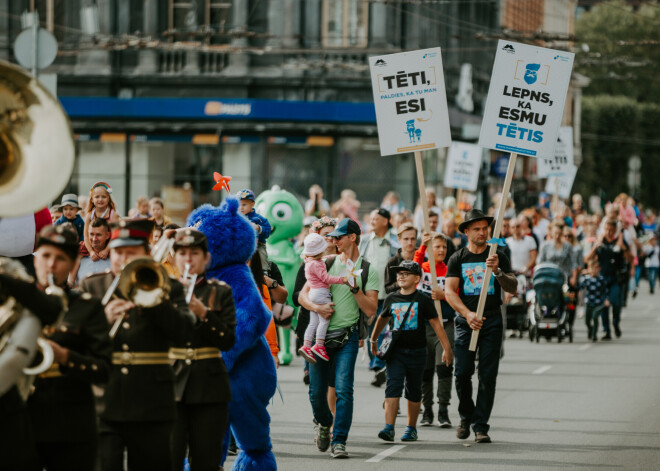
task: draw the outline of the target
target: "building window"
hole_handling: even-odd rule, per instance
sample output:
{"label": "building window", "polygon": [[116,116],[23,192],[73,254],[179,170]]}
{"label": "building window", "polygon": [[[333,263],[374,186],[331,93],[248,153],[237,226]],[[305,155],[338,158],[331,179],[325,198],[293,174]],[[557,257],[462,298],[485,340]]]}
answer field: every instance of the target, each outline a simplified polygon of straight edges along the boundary
{"label": "building window", "polygon": [[323,33],[323,47],[363,48],[367,46],[368,34],[368,14],[369,2],[361,0],[323,0],[323,15],[322,19]]}

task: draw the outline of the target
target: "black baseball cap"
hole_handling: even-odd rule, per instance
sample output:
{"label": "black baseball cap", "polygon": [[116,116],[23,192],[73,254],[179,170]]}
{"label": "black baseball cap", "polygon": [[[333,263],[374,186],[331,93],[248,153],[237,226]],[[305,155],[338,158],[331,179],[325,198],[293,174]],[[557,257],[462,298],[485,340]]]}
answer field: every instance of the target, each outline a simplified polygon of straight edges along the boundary
{"label": "black baseball cap", "polygon": [[344,218],[338,223],[333,232],[326,235],[332,237],[339,237],[350,234],[354,234],[361,235],[361,230],[359,224],[353,220],[349,218]]}
{"label": "black baseball cap", "polygon": [[407,271],[414,275],[421,276],[422,272],[420,265],[416,262],[411,260],[403,260],[399,265],[391,268],[396,272]]}
{"label": "black baseball cap", "polygon": [[387,219],[388,223],[388,227],[391,228],[392,226],[391,221],[390,223],[391,217],[391,212],[386,209],[381,207],[377,209],[377,214]]}

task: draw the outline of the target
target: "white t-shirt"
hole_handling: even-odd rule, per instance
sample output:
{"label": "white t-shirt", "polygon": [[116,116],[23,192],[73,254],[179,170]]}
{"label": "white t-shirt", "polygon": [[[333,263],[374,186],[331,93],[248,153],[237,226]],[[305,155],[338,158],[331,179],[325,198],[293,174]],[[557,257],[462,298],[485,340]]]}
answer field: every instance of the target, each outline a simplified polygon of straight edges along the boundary
{"label": "white t-shirt", "polygon": [[511,266],[514,271],[522,271],[529,265],[531,258],[530,251],[537,250],[535,240],[530,236],[525,235],[521,240],[517,240],[512,237],[506,238],[506,242],[511,252]]}
{"label": "white t-shirt", "polygon": [[646,268],[656,268],[660,267],[660,258],[659,260],[660,247],[656,246],[647,246],[644,250],[647,256],[644,263]]}
{"label": "white t-shirt", "polygon": [[539,240],[539,243],[542,243],[546,238],[548,226],[550,225],[550,221],[544,218],[540,218],[537,225],[532,230]]}

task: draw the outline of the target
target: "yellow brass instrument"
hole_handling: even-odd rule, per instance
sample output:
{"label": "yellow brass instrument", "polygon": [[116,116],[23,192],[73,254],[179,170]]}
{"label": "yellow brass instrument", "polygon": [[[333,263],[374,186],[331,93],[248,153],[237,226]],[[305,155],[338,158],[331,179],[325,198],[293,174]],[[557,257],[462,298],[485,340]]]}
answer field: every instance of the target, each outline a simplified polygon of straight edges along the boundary
{"label": "yellow brass instrument", "polygon": [[[152,307],[160,304],[163,300],[168,298],[171,287],[168,275],[163,266],[150,257],[139,257],[134,259],[124,266],[120,274],[115,280],[110,288],[114,286],[124,298],[131,301],[136,305],[142,307]],[[110,337],[114,338],[125,316],[124,312],[115,322],[110,331]],[[113,288],[112,292],[108,291],[104,297],[109,299],[108,294],[112,295],[115,290]]]}
{"label": "yellow brass instrument", "polygon": [[68,119],[58,101],[34,78],[19,67],[0,60],[0,217],[10,217],[26,215],[42,209],[61,193],[68,182],[74,165],[74,139]]}

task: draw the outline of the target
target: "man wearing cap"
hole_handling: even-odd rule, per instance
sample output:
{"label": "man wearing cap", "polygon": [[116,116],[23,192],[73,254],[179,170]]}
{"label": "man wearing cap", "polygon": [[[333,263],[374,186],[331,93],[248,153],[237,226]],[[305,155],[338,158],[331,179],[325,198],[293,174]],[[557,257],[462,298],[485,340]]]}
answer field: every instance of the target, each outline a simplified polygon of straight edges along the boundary
{"label": "man wearing cap", "polygon": [[[375,268],[379,278],[377,316],[381,312],[384,300],[387,294],[385,288],[386,268],[389,259],[396,255],[400,245],[391,232],[390,212],[382,207],[371,212],[370,222],[372,231],[363,238],[360,244],[360,255]],[[371,384],[376,387],[380,387],[386,380],[385,362],[372,354],[369,348],[369,353],[370,359],[369,368],[376,372]],[[369,330],[369,335],[372,333],[374,324],[372,323]],[[382,341],[382,335],[378,342]]]}
{"label": "man wearing cap", "polygon": [[[355,276],[355,285],[352,289],[347,285],[331,285],[332,303],[320,305],[312,302],[309,297],[309,287],[307,283],[299,295],[299,302],[305,308],[326,318],[330,318],[325,344],[330,360],[310,365],[310,382],[309,395],[315,420],[319,425],[315,439],[317,448],[324,453],[332,445],[331,458],[348,458],[346,443],[353,417],[353,399],[354,371],[359,345],[361,331],[361,317],[372,317],[376,313],[378,301],[378,275],[375,269],[360,257],[358,248],[361,231],[359,225],[349,218],[343,218],[327,237],[333,237],[340,255],[326,262],[329,266],[328,274],[332,276],[342,276],[347,269],[347,260],[352,260],[356,270],[363,269],[363,274]],[[328,385],[333,378],[336,391],[336,411],[334,418],[327,401]],[[336,338],[339,342],[331,342],[330,338]],[[333,427],[331,441],[329,428]],[[330,343],[338,344],[331,348]]]}
{"label": "man wearing cap", "polygon": [[90,470],[95,466],[97,450],[97,429],[95,405],[91,384],[105,383],[108,379],[112,346],[108,334],[108,325],[101,303],[86,293],[81,294],[70,290],[67,286],[67,278],[78,257],[78,237],[74,228],[68,225],[44,227],[38,238],[34,261],[38,287],[43,290],[49,287],[49,275],[55,286],[59,287],[65,300],[64,316],[59,324],[43,330],[42,335],[53,349],[54,361],[50,368],[35,379],[33,392],[28,399],[28,407],[34,432],[37,451],[38,469],[44,467],[50,470]]}
{"label": "man wearing cap", "polygon": [[[201,232],[187,227],[177,231],[173,248],[175,252],[175,262],[179,273],[188,273],[189,279],[180,279],[190,297],[189,309],[202,320],[189,341],[170,350],[170,358],[176,361],[174,365],[177,409],[174,437],[174,463],[177,470],[182,467],[186,451],[193,470],[217,470],[221,461],[223,441],[228,425],[228,404],[231,400],[230,380],[220,351],[230,350],[234,344],[236,320],[232,289],[224,282],[205,278],[205,269],[211,257],[206,236]],[[189,291],[192,283],[193,292]]]}
{"label": "man wearing cap", "polygon": [[[510,293],[515,293],[517,289],[517,280],[512,272],[509,260],[502,252],[489,256],[489,248],[487,242],[490,224],[494,220],[475,208],[468,212],[464,222],[459,225],[459,230],[468,237],[468,245],[454,253],[448,263],[445,287],[446,300],[459,315],[455,321],[455,371],[456,385],[461,421],[456,433],[459,439],[469,438],[471,426],[475,433],[475,441],[479,443],[490,443],[488,420],[493,406],[503,332],[503,325],[501,309],[501,290]],[[474,373],[476,352],[470,352],[469,346],[473,330],[480,330],[477,347],[479,354],[479,384],[476,405],[472,397],[472,377]],[[490,280],[482,319],[478,319],[476,312],[487,266],[491,268],[493,275]]]}
{"label": "man wearing cap", "polygon": [[[172,437],[176,412],[174,388],[174,374],[168,354],[171,343],[185,344],[192,336],[195,318],[186,305],[183,286],[176,279],[170,279],[170,293],[155,307],[139,307],[116,291],[113,299],[106,304],[105,313],[110,325],[124,317],[113,341],[112,365],[104,399],[105,407],[100,416],[100,453],[102,471],[123,470],[124,448],[128,450],[128,465],[130,469],[172,469]],[[123,266],[135,258],[148,256],[148,241],[153,225],[153,220],[121,220],[111,235],[110,249],[111,271],[90,276],[81,283],[81,290],[100,298],[106,294],[115,277],[120,275]]]}
{"label": "man wearing cap", "polygon": [[84,221],[78,213],[81,208],[78,204],[78,197],[74,194],[65,194],[62,198],[60,208],[62,212],[62,216],[53,223],[53,225],[59,225],[67,223],[71,223],[73,225],[77,232],[79,240],[84,240]]}

